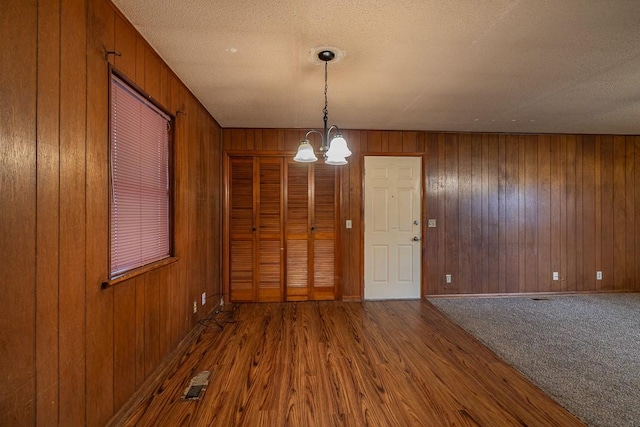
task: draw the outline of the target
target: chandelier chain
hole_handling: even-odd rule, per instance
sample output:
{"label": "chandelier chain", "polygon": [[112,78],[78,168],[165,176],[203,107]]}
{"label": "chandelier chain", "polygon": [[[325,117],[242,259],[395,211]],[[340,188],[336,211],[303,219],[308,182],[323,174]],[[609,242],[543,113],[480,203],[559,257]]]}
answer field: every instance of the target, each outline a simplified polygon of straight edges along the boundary
{"label": "chandelier chain", "polygon": [[323,111],[324,115],[325,127],[328,119],[328,100],[327,96],[328,90],[328,64],[329,63],[325,62],[325,74],[324,101],[324,107]]}

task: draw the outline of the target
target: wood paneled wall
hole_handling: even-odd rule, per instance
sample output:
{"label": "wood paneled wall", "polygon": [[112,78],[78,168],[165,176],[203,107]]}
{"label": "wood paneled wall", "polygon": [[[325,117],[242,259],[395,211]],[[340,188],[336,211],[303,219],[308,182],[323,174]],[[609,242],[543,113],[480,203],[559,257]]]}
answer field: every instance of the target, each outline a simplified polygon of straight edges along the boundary
{"label": "wood paneled wall", "polygon": [[[424,287],[426,295],[560,292],[640,291],[640,136],[582,135],[536,135],[386,131],[345,131],[345,136],[353,153],[348,166],[341,166],[341,216],[342,289],[343,299],[360,299],[362,295],[363,231],[363,155],[422,155],[425,166],[423,221],[436,218],[437,228],[427,228],[423,241],[423,267]],[[294,153],[305,131],[277,129],[224,129],[223,134],[224,151],[283,150]],[[346,218],[353,221],[353,229],[344,228]],[[445,284],[445,274],[452,274],[452,283]],[[603,281],[596,280],[597,270],[603,271]],[[559,272],[560,280],[552,281],[553,271]]]}
{"label": "wood paneled wall", "polygon": [[[0,61],[2,77],[0,103],[0,246],[4,259],[0,283],[0,425],[104,425],[219,299],[220,287],[221,128],[122,15],[106,0],[7,0],[0,15],[0,33],[7,44]],[[175,253],[179,261],[101,291],[101,282],[108,278],[108,107],[109,63],[173,113],[181,111],[174,119]],[[205,291],[211,298],[204,308],[200,304],[200,294]],[[105,57],[105,50],[119,51],[122,55]],[[192,314],[192,301],[198,301],[199,313]]]}

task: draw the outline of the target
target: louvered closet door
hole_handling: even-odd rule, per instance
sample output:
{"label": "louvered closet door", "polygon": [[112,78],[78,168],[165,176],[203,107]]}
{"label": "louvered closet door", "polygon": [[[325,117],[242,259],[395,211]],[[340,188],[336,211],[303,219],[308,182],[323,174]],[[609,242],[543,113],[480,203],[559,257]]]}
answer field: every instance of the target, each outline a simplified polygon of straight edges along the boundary
{"label": "louvered closet door", "polygon": [[229,184],[229,265],[230,297],[231,301],[251,301],[255,300],[254,291],[254,208],[254,159],[250,157],[237,157],[230,159]]}
{"label": "louvered closet door", "polygon": [[318,162],[314,164],[312,192],[313,203],[312,218],[312,245],[310,245],[313,272],[310,299],[317,300],[334,300],[336,296],[336,246],[337,240],[336,231],[338,227],[337,219],[338,193],[337,167]]}
{"label": "louvered closet door", "polygon": [[255,300],[259,302],[283,301],[283,256],[284,252],[283,207],[283,158],[257,158],[258,178],[259,183],[257,198],[258,202],[256,219],[257,233],[257,251],[256,255],[257,263],[256,294]]}
{"label": "louvered closet door", "polygon": [[310,211],[310,183],[309,176],[311,165],[304,163],[296,163],[292,159],[287,161],[287,193],[286,226],[286,256],[287,260],[286,287],[286,300],[291,301],[308,301],[310,292],[309,281],[309,241],[311,224]]}
{"label": "louvered closet door", "polygon": [[337,236],[337,168],[322,163],[304,164],[287,161],[286,220],[286,298],[290,301],[319,300],[334,300],[336,295],[336,264],[335,260]]}

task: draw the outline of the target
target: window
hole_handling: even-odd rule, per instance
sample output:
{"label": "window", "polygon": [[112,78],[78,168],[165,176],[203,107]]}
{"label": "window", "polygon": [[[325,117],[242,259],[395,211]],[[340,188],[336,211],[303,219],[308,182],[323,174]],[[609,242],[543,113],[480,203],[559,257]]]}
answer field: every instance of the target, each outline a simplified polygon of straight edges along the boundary
{"label": "window", "polygon": [[170,257],[170,187],[169,164],[169,139],[170,117],[157,108],[118,77],[112,75],[111,88],[110,189],[110,276],[112,280],[130,270]]}

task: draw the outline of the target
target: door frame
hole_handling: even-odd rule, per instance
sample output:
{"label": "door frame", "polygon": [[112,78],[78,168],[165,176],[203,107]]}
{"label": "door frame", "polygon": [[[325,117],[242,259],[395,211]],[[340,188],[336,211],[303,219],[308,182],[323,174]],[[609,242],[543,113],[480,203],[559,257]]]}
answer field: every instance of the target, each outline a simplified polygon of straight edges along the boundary
{"label": "door frame", "polygon": [[413,157],[420,158],[421,162],[420,216],[421,220],[420,260],[421,264],[420,291],[419,300],[424,299],[426,294],[426,261],[425,257],[426,225],[426,173],[425,169],[426,163],[426,153],[368,152],[363,152],[360,157],[360,164],[362,173],[361,186],[361,198],[360,221],[362,225],[360,228],[360,275],[361,279],[360,288],[360,295],[361,301],[364,301],[365,274],[365,210],[366,206],[365,201],[365,157]]}

